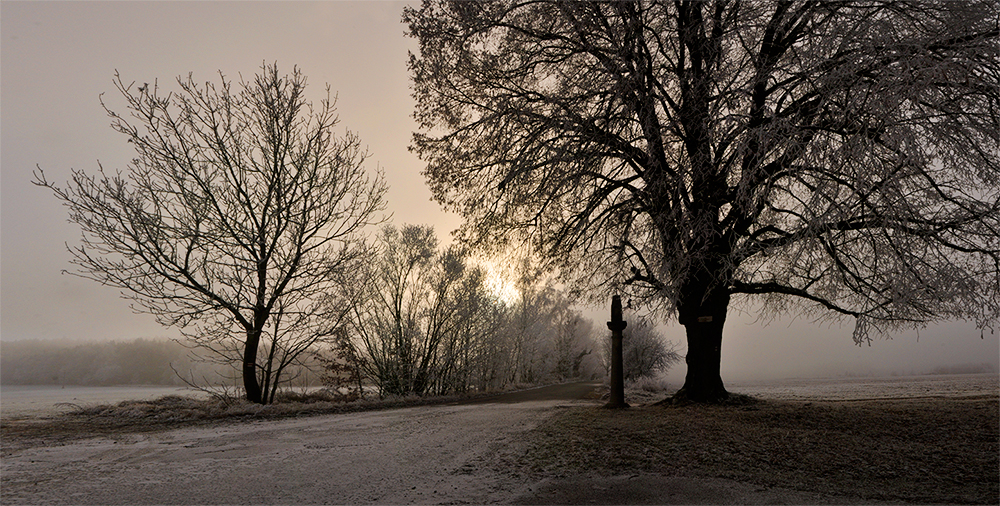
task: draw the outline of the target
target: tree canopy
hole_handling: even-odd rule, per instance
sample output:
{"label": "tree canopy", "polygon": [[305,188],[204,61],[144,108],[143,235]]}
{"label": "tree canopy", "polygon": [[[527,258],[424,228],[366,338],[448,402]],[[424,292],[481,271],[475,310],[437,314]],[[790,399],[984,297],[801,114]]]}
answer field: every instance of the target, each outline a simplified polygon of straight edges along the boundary
{"label": "tree canopy", "polygon": [[425,174],[436,199],[466,218],[460,237],[468,243],[489,247],[514,240],[526,241],[580,290],[601,301],[614,289],[679,320],[688,331],[688,377],[684,390],[706,399],[725,397],[717,366],[722,328],[730,302],[757,303],[772,315],[786,311],[857,320],[855,339],[939,319],[969,318],[982,327],[994,325],[1000,312],[1000,83],[997,2],[778,1],[580,2],[510,0],[491,2],[428,1],[403,13],[420,51],[409,60],[420,126],[411,146],[427,163]]}

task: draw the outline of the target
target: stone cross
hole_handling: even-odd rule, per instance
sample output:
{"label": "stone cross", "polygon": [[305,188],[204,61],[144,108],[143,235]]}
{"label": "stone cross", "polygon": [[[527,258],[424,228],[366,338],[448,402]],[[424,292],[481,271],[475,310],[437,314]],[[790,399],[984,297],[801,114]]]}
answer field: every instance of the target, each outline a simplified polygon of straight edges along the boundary
{"label": "stone cross", "polygon": [[610,400],[604,407],[611,408],[625,408],[629,405],[625,402],[624,395],[622,332],[628,324],[623,320],[621,298],[616,294],[612,298],[611,311],[611,321],[607,322],[607,326],[612,332],[610,394]]}

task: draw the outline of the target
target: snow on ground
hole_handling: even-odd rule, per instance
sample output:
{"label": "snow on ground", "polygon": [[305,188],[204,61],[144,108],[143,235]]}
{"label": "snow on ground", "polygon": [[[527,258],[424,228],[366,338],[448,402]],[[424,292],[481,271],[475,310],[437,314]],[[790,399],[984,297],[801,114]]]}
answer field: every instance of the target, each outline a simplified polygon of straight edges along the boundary
{"label": "snow on ground", "polygon": [[890,377],[828,378],[816,379],[789,379],[777,381],[735,383],[726,385],[729,391],[745,394],[764,399],[781,400],[862,400],[940,397],[957,397],[996,396],[1000,388],[1000,376],[993,374],[970,374],[966,375],[933,375]]}

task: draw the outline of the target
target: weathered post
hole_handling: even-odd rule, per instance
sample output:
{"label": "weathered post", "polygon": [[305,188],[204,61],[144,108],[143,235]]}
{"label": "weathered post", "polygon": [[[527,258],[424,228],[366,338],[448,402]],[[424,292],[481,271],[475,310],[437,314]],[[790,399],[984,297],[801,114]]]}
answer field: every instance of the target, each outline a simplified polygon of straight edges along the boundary
{"label": "weathered post", "polygon": [[625,408],[629,405],[625,402],[624,393],[622,332],[628,324],[623,320],[622,307],[620,296],[614,295],[612,299],[611,312],[611,321],[607,322],[607,326],[612,332],[610,394],[610,400],[604,407],[611,408]]}

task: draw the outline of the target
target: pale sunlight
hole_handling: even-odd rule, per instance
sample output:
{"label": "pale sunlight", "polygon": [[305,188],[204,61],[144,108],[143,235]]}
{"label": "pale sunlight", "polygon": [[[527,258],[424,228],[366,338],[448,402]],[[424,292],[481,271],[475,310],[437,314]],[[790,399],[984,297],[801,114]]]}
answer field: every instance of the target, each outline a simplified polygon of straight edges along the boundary
{"label": "pale sunlight", "polygon": [[480,264],[486,272],[486,277],[485,284],[487,289],[502,302],[508,306],[515,304],[520,297],[520,293],[515,284],[508,277],[504,275],[502,268],[497,266],[496,262],[483,260]]}

